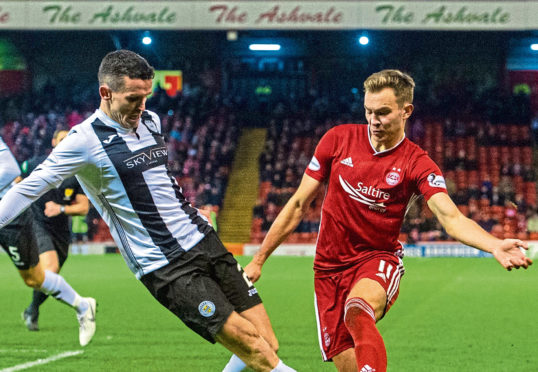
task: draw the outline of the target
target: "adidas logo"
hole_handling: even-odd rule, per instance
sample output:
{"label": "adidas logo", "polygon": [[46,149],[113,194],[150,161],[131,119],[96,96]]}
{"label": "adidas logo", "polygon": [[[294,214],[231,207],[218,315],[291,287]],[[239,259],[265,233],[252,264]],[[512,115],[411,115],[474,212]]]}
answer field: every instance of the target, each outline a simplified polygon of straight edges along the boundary
{"label": "adidas logo", "polygon": [[349,158],[346,158],[339,163],[352,167],[353,167],[353,163],[351,157],[347,157]]}
{"label": "adidas logo", "polygon": [[366,364],[367,365],[364,365],[360,371],[361,372],[375,372],[376,370],[371,367],[370,366]]}
{"label": "adidas logo", "polygon": [[381,280],[382,278],[385,283],[386,281],[386,277],[384,273],[376,273],[375,275],[381,278]]}

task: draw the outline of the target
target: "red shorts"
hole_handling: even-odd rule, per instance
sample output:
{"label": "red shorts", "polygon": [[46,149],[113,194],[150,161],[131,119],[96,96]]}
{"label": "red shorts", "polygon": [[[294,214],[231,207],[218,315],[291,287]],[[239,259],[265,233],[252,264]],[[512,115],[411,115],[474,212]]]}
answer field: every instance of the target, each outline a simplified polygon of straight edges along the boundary
{"label": "red shorts", "polygon": [[329,361],[335,356],[349,348],[354,348],[354,342],[345,325],[344,318],[345,302],[350,291],[360,279],[367,278],[374,280],[381,284],[387,293],[387,302],[384,313],[386,313],[398,297],[400,279],[404,272],[403,262],[400,258],[389,252],[376,251],[367,253],[363,259],[354,266],[340,272],[330,273],[316,272],[314,281],[315,291],[315,301],[319,343],[324,361]]}

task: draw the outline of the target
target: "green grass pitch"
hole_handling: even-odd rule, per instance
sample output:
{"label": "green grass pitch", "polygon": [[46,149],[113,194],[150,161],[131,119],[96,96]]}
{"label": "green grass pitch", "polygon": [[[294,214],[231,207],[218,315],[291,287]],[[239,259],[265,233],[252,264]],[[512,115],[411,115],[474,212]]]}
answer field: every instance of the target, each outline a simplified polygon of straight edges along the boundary
{"label": "green grass pitch", "polygon": [[[387,346],[390,371],[538,371],[538,267],[506,273],[491,259],[405,258],[406,273],[402,280],[399,299],[379,327]],[[91,344],[83,349],[78,344],[78,327],[74,311],[50,298],[42,307],[39,332],[27,332],[19,316],[29,301],[30,295],[6,255],[0,255],[0,372],[11,367],[71,351],[83,350],[83,353],[35,367],[30,370],[49,371],[221,371],[231,355],[222,346],[209,344],[189,330],[169,312],[159,305],[129,271],[119,255],[69,257],[62,274],[83,295],[91,295],[98,299],[97,332]],[[319,352],[313,305],[312,257],[272,257],[265,266],[262,278],[257,286],[263,298],[281,345],[280,356],[289,365],[300,371],[336,371],[331,363],[323,363]],[[240,256],[240,261],[244,266],[250,258]]]}

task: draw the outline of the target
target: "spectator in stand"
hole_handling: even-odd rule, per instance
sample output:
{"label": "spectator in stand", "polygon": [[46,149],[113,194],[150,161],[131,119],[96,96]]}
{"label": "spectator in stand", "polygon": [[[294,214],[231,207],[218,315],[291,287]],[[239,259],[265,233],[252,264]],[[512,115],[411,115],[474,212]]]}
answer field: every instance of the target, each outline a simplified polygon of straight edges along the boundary
{"label": "spectator in stand", "polygon": [[486,198],[490,200],[491,202],[492,197],[493,185],[489,177],[490,176],[486,176],[482,182],[481,185],[480,190],[481,198]]}
{"label": "spectator in stand", "polygon": [[505,218],[512,219],[516,217],[517,211],[517,207],[514,203],[510,201],[506,201],[505,204]]}
{"label": "spectator in stand", "polygon": [[264,208],[263,201],[259,198],[257,198],[255,206],[253,208],[253,218],[255,219],[259,218],[263,218],[264,214]]}
{"label": "spectator in stand", "polygon": [[489,212],[482,210],[483,211],[479,212],[478,220],[476,221],[480,227],[481,227],[488,232],[491,232],[494,226],[499,223],[496,219],[492,218]]}
{"label": "spectator in stand", "polygon": [[523,165],[522,172],[523,181],[526,182],[532,182],[536,181],[536,177],[534,169],[532,166],[533,165]]}
{"label": "spectator in stand", "polygon": [[261,226],[261,230],[264,232],[266,232],[268,231],[275,220],[276,216],[276,214],[269,213],[267,214],[266,214],[263,222]]}
{"label": "spectator in stand", "polygon": [[491,205],[502,206],[505,204],[505,199],[506,199],[505,195],[501,193],[498,186],[494,186],[492,187],[492,191],[491,200],[490,198]]}
{"label": "spectator in stand", "polygon": [[501,224],[497,224],[492,227],[491,234],[497,238],[502,239],[503,239],[505,235],[503,226]]}
{"label": "spectator in stand", "polygon": [[515,196],[515,191],[513,183],[511,179],[508,175],[502,175],[498,185],[499,190],[499,194],[503,196],[506,200],[513,200]]}
{"label": "spectator in stand", "polygon": [[470,197],[467,189],[459,189],[453,197],[454,203],[457,205],[467,205],[469,201]]}
{"label": "spectator in stand", "polygon": [[527,201],[525,199],[522,193],[516,193],[514,200],[514,204],[516,205],[517,209],[517,211],[521,213],[526,214],[528,207]]}

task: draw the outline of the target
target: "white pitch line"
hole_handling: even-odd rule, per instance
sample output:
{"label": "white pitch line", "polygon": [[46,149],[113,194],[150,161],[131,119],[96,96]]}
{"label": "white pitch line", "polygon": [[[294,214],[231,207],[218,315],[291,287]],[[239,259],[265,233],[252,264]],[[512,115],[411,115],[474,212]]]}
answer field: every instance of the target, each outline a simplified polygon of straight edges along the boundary
{"label": "white pitch line", "polygon": [[45,353],[49,350],[41,349],[0,349],[0,353]]}
{"label": "white pitch line", "polygon": [[0,372],[12,372],[27,369],[39,365],[41,365],[56,361],[57,360],[73,356],[78,355],[83,353],[83,349],[78,351],[70,351],[58,354],[44,359],[40,359],[30,362],[25,363],[10,367],[0,370]]}

